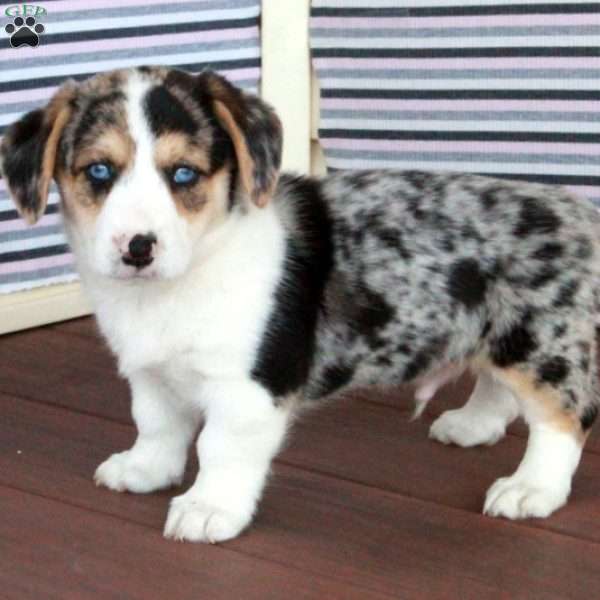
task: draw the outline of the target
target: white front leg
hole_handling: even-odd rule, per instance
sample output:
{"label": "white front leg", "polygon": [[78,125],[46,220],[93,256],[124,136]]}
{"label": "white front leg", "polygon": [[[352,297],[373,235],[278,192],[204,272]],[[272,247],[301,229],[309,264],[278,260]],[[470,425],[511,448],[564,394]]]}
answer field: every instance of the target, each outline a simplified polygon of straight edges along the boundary
{"label": "white front leg", "polygon": [[172,500],[164,532],[165,536],[173,539],[215,543],[235,537],[250,523],[263,490],[269,470],[271,460],[279,449],[285,435],[289,411],[281,407],[276,407],[270,394],[260,385],[250,380],[212,382],[203,387],[202,396],[206,409],[205,415],[206,423],[197,443],[200,467],[200,472],[193,486],[184,494]]}
{"label": "white front leg", "polygon": [[113,455],[98,467],[94,477],[97,485],[103,485],[116,491],[128,491],[138,493],[145,493],[180,484],[184,473],[188,449],[199,424],[201,414],[199,410],[193,411],[178,401],[161,383],[159,379],[144,372],[138,372],[130,377],[132,393],[132,414],[138,430],[138,436],[132,448]]}

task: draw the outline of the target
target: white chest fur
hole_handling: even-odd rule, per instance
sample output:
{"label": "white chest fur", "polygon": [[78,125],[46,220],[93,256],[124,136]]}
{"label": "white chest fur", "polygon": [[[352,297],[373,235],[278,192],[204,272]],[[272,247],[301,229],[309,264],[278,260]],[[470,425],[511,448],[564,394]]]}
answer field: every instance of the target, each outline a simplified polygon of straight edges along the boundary
{"label": "white chest fur", "polygon": [[203,379],[235,379],[248,376],[254,364],[267,321],[273,306],[275,289],[281,277],[285,253],[285,233],[274,210],[268,208],[230,219],[225,227],[202,248],[194,265],[186,275],[172,282],[136,281],[127,282],[100,280],[88,274],[86,278],[95,304],[100,327],[118,358],[120,372],[128,377],[139,370],[150,370],[181,395],[189,395]]}

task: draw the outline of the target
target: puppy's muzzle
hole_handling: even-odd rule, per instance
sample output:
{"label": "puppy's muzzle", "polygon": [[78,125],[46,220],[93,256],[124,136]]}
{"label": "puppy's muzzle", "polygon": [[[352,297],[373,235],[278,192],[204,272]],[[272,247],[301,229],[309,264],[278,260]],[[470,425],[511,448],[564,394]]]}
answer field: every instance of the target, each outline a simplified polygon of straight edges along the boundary
{"label": "puppy's muzzle", "polygon": [[155,235],[151,233],[145,235],[137,234],[130,240],[127,253],[123,255],[122,260],[125,264],[141,269],[149,265],[153,262],[154,258],[152,254],[154,244],[157,243],[157,239]]}

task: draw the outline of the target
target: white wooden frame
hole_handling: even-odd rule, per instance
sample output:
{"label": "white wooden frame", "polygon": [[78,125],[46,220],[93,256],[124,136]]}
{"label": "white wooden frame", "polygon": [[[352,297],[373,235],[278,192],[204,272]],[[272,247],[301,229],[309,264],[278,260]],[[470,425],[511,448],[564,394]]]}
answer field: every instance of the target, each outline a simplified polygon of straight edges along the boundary
{"label": "white wooden frame", "polygon": [[[261,95],[275,107],[283,123],[284,135],[283,168],[301,173],[321,169],[315,144],[315,126],[314,104],[315,97],[311,97],[311,80],[308,27],[310,0],[263,0],[261,31],[262,61]],[[0,334],[73,318],[89,314],[91,309],[78,283],[40,287],[34,290],[0,295]]]}

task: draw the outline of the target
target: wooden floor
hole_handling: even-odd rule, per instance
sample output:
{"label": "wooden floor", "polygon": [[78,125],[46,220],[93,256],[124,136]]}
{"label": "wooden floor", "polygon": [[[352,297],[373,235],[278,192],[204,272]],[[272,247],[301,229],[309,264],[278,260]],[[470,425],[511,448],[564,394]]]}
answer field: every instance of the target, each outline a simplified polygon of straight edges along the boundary
{"label": "wooden floor", "polygon": [[[130,419],[127,385],[117,377],[114,362],[97,335],[92,320],[84,319],[0,337],[0,598],[13,600],[90,598],[163,599],[345,599],[422,598],[433,599],[552,598],[600,598],[600,436],[592,435],[579,470],[569,505],[547,520],[518,522],[488,518],[480,514],[486,488],[498,477],[511,473],[521,458],[525,445],[524,427],[516,427],[495,447],[468,450],[443,446],[427,439],[428,426],[439,411],[465,400],[471,384],[465,380],[444,390],[421,421],[410,423],[410,391],[364,392],[319,410],[297,424],[288,446],[276,462],[272,478],[253,526],[236,540],[215,547],[163,540],[161,533],[170,497],[180,490],[143,496],[115,493],[95,487],[91,479],[96,466],[110,454],[131,445],[135,434]],[[186,478],[186,486],[193,478],[193,467]]]}

